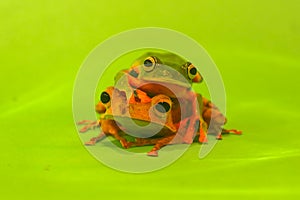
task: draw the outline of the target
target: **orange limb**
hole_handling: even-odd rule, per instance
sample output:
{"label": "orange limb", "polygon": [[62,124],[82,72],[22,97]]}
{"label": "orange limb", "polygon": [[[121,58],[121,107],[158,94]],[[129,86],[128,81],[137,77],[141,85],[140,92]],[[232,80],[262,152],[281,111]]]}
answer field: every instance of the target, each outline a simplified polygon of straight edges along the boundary
{"label": "orange limb", "polygon": [[[176,135],[171,135],[166,137],[160,138],[136,138],[136,142],[133,142],[132,145],[135,146],[139,146],[154,145],[154,146],[147,154],[148,156],[152,156],[157,157],[158,155],[158,150],[165,146],[172,143],[171,142],[175,136]],[[172,144],[174,144],[173,142]]]}
{"label": "orange limb", "polygon": [[222,134],[232,134],[241,135],[242,133],[242,131],[241,130],[231,129],[226,130],[228,129],[222,129]]}
{"label": "orange limb", "polygon": [[207,126],[206,122],[205,122],[202,120],[200,120],[199,133],[199,142],[202,143],[206,143],[208,142],[207,135]]}
{"label": "orange limb", "polygon": [[99,136],[91,138],[88,142],[85,142],[85,145],[89,146],[93,146],[94,145],[98,142],[105,138],[106,136],[107,135],[103,132],[102,131],[99,135]]}
{"label": "orange limb", "polygon": [[99,120],[95,121],[89,120],[83,120],[76,123],[79,125],[86,125],[80,129],[79,132],[84,133],[88,131],[88,130],[92,130],[99,127],[100,126],[100,122]]}
{"label": "orange limb", "polygon": [[128,148],[130,145],[130,143],[123,137],[119,134],[120,129],[114,120],[107,120],[101,119],[98,124],[102,124],[101,125],[102,132],[99,135],[99,136],[91,138],[88,142],[85,143],[85,145],[94,145],[98,142],[102,140],[106,135],[110,135],[119,140],[123,148]]}
{"label": "orange limb", "polygon": [[167,145],[170,144],[170,143],[174,137],[176,135],[170,135],[172,136],[165,137],[157,141],[155,145],[147,154],[149,156],[157,157],[158,155],[158,150],[162,148],[162,147]]}
{"label": "orange limb", "polygon": [[195,135],[197,128],[196,130],[195,124],[197,124],[197,120],[199,120],[199,115],[197,107],[197,98],[196,93],[190,91],[188,94],[188,99],[192,99],[192,116],[189,117],[189,125],[185,135],[183,139],[184,142],[188,144],[191,144]]}

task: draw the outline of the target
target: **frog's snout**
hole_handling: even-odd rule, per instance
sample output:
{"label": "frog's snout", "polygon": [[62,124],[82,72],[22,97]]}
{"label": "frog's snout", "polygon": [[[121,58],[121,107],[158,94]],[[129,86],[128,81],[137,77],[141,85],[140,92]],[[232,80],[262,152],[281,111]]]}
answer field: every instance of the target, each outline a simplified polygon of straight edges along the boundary
{"label": "frog's snout", "polygon": [[106,107],[100,102],[96,105],[95,109],[97,113],[101,114],[106,112]]}

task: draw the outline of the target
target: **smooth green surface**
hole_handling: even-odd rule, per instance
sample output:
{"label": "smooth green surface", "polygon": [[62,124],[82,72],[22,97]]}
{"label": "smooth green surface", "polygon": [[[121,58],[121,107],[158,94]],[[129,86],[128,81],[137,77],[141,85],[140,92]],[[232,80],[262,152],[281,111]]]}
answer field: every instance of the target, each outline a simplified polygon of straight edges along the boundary
{"label": "smooth green surface", "polygon": [[[190,199],[278,199],[299,199],[300,138],[298,129],[299,117],[300,32],[299,1],[295,0],[258,1],[254,0],[238,1],[143,1],[19,1],[0,1],[0,36],[1,54],[0,65],[1,85],[0,112],[1,130],[0,199],[153,199],[181,198]],[[206,48],[216,63],[223,77],[227,95],[227,104],[228,128],[236,128],[244,130],[243,136],[226,136],[205,159],[199,160],[198,155],[200,144],[195,143],[177,162],[162,170],[152,173],[136,175],[118,172],[106,167],[93,158],[81,143],[74,125],[72,113],[72,90],[77,71],[88,53],[99,43],[108,37],[121,31],[144,26],[158,26],[173,29],[184,33],[195,39]]]}

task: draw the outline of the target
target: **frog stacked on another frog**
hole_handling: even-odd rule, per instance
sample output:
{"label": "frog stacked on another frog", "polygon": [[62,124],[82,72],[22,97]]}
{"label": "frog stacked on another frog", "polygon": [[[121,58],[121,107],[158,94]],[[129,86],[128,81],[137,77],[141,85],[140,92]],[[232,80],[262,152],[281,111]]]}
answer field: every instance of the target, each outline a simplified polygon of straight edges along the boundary
{"label": "frog stacked on another frog", "polygon": [[[120,108],[115,108],[112,115],[111,109],[100,109],[104,116],[113,116],[114,118],[109,120],[100,119],[102,129],[103,133],[99,136],[90,140],[87,144],[90,145],[103,138],[103,134],[110,134],[120,141],[123,147],[127,148],[131,146],[140,146],[153,144],[155,145],[148,155],[157,156],[157,152],[161,147],[171,143],[192,143],[195,136],[199,136],[199,142],[203,143],[207,141],[207,127],[210,126],[211,133],[216,135],[218,139],[221,139],[221,133],[233,133],[240,134],[240,131],[223,129],[222,126],[226,123],[226,119],[216,106],[199,94],[193,92],[190,85],[194,82],[200,83],[203,79],[193,64],[172,53],[163,53],[154,52],[145,54],[136,60],[130,69],[119,72],[115,77],[115,87],[120,86],[119,81],[124,88],[124,76],[127,84],[125,84],[126,89],[132,90],[132,94],[126,103],[127,98],[125,92],[114,88],[107,89],[110,91],[114,90],[118,94],[123,94],[113,98],[117,100],[112,104],[119,105],[129,105],[120,112]],[[152,105],[156,105],[156,112],[167,114],[169,120],[165,121],[170,125],[160,123],[164,128],[150,138],[144,138],[141,132],[136,134],[136,142],[127,142],[125,138],[119,135],[120,129],[120,119],[115,119],[123,115],[122,119],[132,119],[147,122],[152,122],[154,121],[142,113],[151,113],[153,110]],[[81,129],[83,132],[98,125],[94,121]],[[163,101],[158,104],[153,104],[153,100],[167,99],[167,102]],[[107,103],[102,97],[106,92],[101,95],[100,105]],[[109,126],[110,129],[104,128]]]}

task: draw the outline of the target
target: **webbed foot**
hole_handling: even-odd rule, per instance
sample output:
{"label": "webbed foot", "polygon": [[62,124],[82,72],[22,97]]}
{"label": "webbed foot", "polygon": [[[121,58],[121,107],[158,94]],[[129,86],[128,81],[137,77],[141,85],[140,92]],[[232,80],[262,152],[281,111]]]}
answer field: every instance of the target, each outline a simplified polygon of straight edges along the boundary
{"label": "webbed foot", "polygon": [[84,133],[88,131],[89,130],[94,130],[96,128],[100,127],[98,119],[97,121],[89,120],[83,120],[76,123],[79,125],[86,125],[80,129],[79,132]]}
{"label": "webbed foot", "polygon": [[102,132],[101,134],[100,132],[100,135],[96,137],[91,138],[88,142],[85,142],[85,145],[88,146],[92,146],[96,144],[98,142],[105,138],[106,135]]}
{"label": "webbed foot", "polygon": [[147,155],[153,157],[158,157],[158,151],[154,150],[149,152],[148,151]]}
{"label": "webbed foot", "polygon": [[222,134],[232,134],[241,135],[242,133],[242,131],[240,130],[232,129],[226,130],[228,129],[222,129]]}

